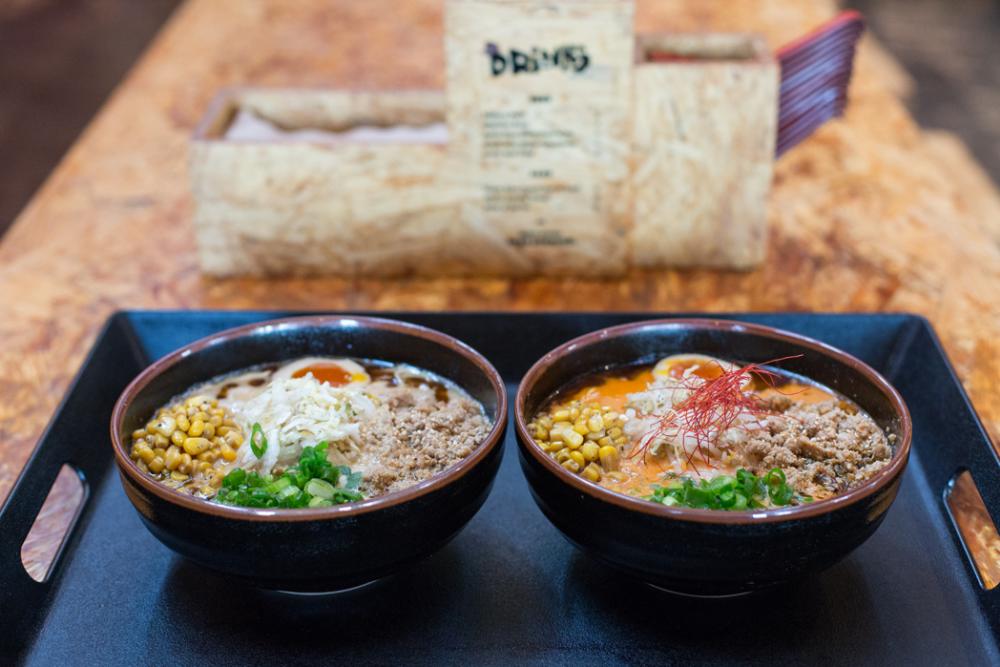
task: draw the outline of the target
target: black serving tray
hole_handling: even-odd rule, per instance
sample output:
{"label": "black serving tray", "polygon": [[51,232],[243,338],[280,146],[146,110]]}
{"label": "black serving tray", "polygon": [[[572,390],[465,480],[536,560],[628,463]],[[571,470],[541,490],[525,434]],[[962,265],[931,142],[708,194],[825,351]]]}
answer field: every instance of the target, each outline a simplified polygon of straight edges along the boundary
{"label": "black serving tray", "polygon": [[[107,427],[113,402],[129,380],[153,360],[186,343],[222,329],[287,313],[243,312],[122,312],[111,317],[0,514],[0,663],[165,665],[395,663],[470,664],[490,663],[823,664],[999,664],[1000,589],[983,590],[947,514],[942,495],[955,472],[969,468],[995,521],[1000,518],[1000,463],[927,321],[908,315],[751,314],[715,317],[763,323],[814,337],[856,355],[886,375],[906,399],[914,419],[913,453],[896,503],[878,533],[844,561],[815,579],[745,598],[711,601],[673,597],[617,575],[571,547],[535,507],[521,474],[510,428],[503,463],[490,499],[462,533],[442,551],[404,574],[354,592],[331,597],[294,597],[242,588],[182,560],[148,534],[124,495],[114,470]],[[654,315],[588,314],[385,314],[454,334],[486,355],[506,378],[511,394],[527,368],[547,350],[581,333]],[[85,505],[46,582],[30,580],[20,563],[19,547],[61,464],[76,466],[86,483]]]}

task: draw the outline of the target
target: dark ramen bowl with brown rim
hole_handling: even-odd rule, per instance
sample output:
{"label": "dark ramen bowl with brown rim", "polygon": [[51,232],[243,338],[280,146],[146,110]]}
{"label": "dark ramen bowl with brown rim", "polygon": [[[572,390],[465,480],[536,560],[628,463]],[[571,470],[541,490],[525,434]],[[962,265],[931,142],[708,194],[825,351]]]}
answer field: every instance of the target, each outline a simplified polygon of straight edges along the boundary
{"label": "dark ramen bowl with brown rim", "polygon": [[[125,492],[150,532],[168,547],[197,564],[262,588],[307,592],[335,591],[352,588],[394,573],[442,548],[476,513],[488,495],[500,463],[506,420],[506,395],[503,381],[491,364],[472,348],[445,334],[411,324],[369,317],[321,316],[263,322],[228,330],[187,345],[152,364],[127,387],[113,409],[111,432],[114,454]],[[192,386],[219,375],[256,365],[284,361],[307,356],[342,356],[412,364],[453,381],[482,404],[493,425],[486,438],[466,458],[441,473],[398,492],[333,507],[293,509],[257,509],[223,505],[184,494],[164,486],[142,472],[128,456],[129,433],[143,425],[163,405]]]}
{"label": "dark ramen bowl with brown rim", "polygon": [[[514,408],[521,465],[535,501],[548,519],[574,544],[598,560],[650,584],[677,593],[704,596],[725,596],[747,593],[818,573],[839,561],[869,538],[881,523],[896,496],[909,453],[912,421],[899,393],[873,369],[847,353],[806,337],[764,326],[730,321],[678,319],[640,322],[600,330],[568,342],[545,355],[527,372],[518,391]],[[781,369],[821,383],[858,403],[887,434],[896,434],[893,455],[887,465],[864,483],[840,495],[822,501],[768,510],[728,511],[668,506],[614,492],[567,471],[538,447],[529,436],[528,423],[558,390],[600,370],[648,362],[676,353],[700,353],[747,363],[790,357],[781,363]]]}

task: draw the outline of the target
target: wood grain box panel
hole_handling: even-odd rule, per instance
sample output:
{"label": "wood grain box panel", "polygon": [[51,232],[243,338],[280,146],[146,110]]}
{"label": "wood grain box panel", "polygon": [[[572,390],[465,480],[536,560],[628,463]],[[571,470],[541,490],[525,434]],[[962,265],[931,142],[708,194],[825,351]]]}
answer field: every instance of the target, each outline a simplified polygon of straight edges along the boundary
{"label": "wood grain box panel", "polygon": [[767,198],[772,178],[776,132],[779,67],[762,39],[741,34],[673,34],[669,35],[639,35],[633,106],[633,164],[632,187],[634,264],[645,267],[689,266],[749,269],[763,261],[767,243]]}
{"label": "wood grain box panel", "polygon": [[375,275],[504,273],[519,259],[491,228],[468,223],[462,213],[463,205],[478,193],[467,172],[457,165],[446,144],[361,144],[331,141],[230,141],[222,134],[239,109],[245,109],[282,127],[338,130],[359,125],[418,125],[444,120],[444,96],[436,92],[359,93],[328,91],[246,89],[227,91],[218,98],[196,135],[190,155],[200,262],[203,271],[214,276],[314,274]]}

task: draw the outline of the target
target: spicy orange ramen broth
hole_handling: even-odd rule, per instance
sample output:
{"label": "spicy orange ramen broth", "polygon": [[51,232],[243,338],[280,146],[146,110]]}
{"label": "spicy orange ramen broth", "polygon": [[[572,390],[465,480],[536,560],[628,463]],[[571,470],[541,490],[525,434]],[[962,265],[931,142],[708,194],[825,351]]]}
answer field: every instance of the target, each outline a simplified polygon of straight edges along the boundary
{"label": "spicy orange ramen broth", "polygon": [[[620,412],[625,410],[629,394],[645,391],[654,378],[652,365],[640,368],[624,369],[596,377],[582,387],[566,397],[567,401],[595,402]],[[628,477],[623,481],[615,481],[606,477],[599,482],[602,486],[624,494],[645,496],[650,493],[650,485],[662,482],[663,473],[674,471],[674,466],[640,454],[631,456],[635,443],[630,443],[621,457],[620,471]],[[786,396],[798,402],[818,403],[837,397],[833,394],[819,387],[790,380],[775,388],[755,377],[751,390],[762,398]],[[698,366],[694,374],[707,380],[714,379],[723,373],[721,367],[709,366]],[[670,368],[670,376],[680,377],[687,365],[678,364]],[[714,472],[720,474],[735,474],[736,470],[718,464]]]}

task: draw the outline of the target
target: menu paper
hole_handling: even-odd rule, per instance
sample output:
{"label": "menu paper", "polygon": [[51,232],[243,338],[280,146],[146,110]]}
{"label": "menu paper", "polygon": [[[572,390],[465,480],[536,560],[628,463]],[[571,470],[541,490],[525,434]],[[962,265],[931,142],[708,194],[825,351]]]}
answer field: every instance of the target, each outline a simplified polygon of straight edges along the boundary
{"label": "menu paper", "polygon": [[468,176],[478,193],[464,205],[463,219],[493,229],[509,248],[508,254],[523,273],[605,275],[623,272],[628,262],[627,237],[630,215],[628,194],[631,90],[634,52],[632,3],[618,0],[586,0],[556,3],[539,0],[449,0],[446,16],[447,110],[451,149],[470,170]]}

